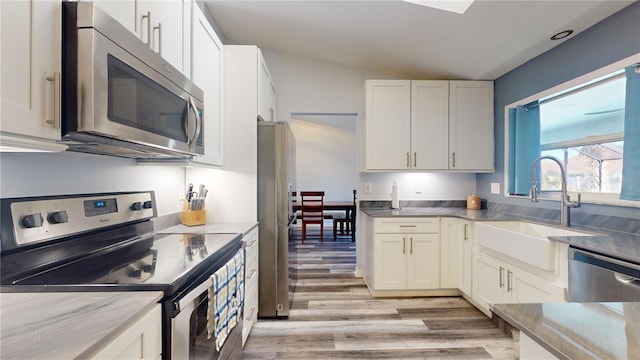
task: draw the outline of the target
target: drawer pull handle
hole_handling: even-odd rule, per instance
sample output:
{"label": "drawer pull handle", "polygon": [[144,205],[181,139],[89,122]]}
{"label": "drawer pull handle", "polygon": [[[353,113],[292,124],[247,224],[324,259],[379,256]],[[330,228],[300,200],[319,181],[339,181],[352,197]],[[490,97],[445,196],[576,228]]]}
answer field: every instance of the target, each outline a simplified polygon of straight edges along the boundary
{"label": "drawer pull handle", "polygon": [[399,225],[399,227],[404,228],[416,228],[416,225]]}
{"label": "drawer pull handle", "polygon": [[257,238],[254,238],[253,241],[246,246],[246,248],[249,248],[253,246],[257,240]]}
{"label": "drawer pull handle", "polygon": [[247,280],[251,280],[255,274],[256,273],[256,269],[252,269],[249,275],[249,276],[246,277]]}

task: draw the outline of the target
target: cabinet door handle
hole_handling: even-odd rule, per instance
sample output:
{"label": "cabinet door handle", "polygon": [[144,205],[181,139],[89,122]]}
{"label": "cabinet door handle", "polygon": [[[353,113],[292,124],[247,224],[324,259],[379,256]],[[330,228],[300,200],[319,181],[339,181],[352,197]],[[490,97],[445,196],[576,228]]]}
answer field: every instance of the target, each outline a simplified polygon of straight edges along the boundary
{"label": "cabinet door handle", "polygon": [[499,268],[499,287],[502,288],[503,288],[504,285],[503,276],[504,269],[501,265]]}
{"label": "cabinet door handle", "polygon": [[407,253],[406,252],[406,237],[403,237],[403,254]]}
{"label": "cabinet door handle", "polygon": [[455,152],[453,152],[452,155],[452,167],[455,167],[455,161],[456,163],[455,159],[456,160],[455,156]]}
{"label": "cabinet door handle", "polygon": [[406,155],[406,167],[409,168],[410,166],[410,152],[407,152]]}
{"label": "cabinet door handle", "polygon": [[417,167],[417,152],[414,152],[414,161],[413,166],[416,167]]}
{"label": "cabinet door handle", "polygon": [[153,34],[155,34],[157,29],[158,35],[158,43],[157,54],[158,52],[161,56],[162,54],[162,28],[161,23],[158,23],[158,25],[154,27],[153,28]]}
{"label": "cabinet door handle", "polygon": [[144,22],[144,19],[147,19],[147,41],[144,43],[150,47],[152,46],[151,41],[151,24],[150,11],[148,11],[147,14],[142,16],[141,18],[141,22]]}
{"label": "cabinet door handle", "polygon": [[413,254],[413,239],[414,238],[410,237],[410,254]]}
{"label": "cabinet door handle", "polygon": [[52,125],[56,129],[60,129],[60,121],[61,117],[60,108],[60,72],[54,72],[52,76],[46,78],[46,80],[54,83],[53,102],[53,119],[46,120],[47,123]]}
{"label": "cabinet door handle", "polygon": [[509,270],[507,270],[507,291],[510,292],[512,291],[512,276],[513,272]]}
{"label": "cabinet door handle", "polygon": [[468,240],[468,224],[464,224],[464,240]]}

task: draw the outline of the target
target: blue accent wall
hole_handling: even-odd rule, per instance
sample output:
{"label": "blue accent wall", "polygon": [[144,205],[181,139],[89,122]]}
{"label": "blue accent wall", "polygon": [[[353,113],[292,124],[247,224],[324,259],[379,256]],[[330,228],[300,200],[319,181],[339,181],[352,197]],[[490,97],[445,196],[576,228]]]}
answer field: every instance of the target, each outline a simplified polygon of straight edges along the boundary
{"label": "blue accent wall", "polygon": [[[557,208],[558,204],[554,202],[532,203],[525,199],[506,198],[502,195],[490,195],[490,183],[497,182],[501,184],[501,193],[504,189],[504,107],[507,105],[618,61],[640,52],[640,2],[637,1],[631,5],[543,54],[533,59],[495,80],[494,84],[495,128],[495,174],[477,174],[477,194],[491,202],[551,208]],[[573,211],[625,217],[637,219],[640,215],[640,210],[636,208],[586,204]]]}

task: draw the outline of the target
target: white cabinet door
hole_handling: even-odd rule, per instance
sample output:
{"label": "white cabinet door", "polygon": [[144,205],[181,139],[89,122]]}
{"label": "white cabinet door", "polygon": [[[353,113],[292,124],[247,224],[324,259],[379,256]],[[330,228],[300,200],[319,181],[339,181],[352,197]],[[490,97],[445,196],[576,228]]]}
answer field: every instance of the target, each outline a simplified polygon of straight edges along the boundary
{"label": "white cabinet door", "polygon": [[403,234],[375,234],[376,247],[375,252],[375,286],[376,290],[393,290],[406,289],[406,283],[407,241],[408,236]]}
{"label": "white cabinet door", "polygon": [[434,169],[439,170],[448,169],[448,156],[449,150],[448,146],[449,120],[449,81],[411,81],[411,168],[416,169],[427,170]]}
{"label": "white cabinet door", "polygon": [[493,82],[487,81],[451,81],[449,101],[450,106],[449,117],[449,169],[457,170],[494,171],[494,136],[493,95]]}
{"label": "white cabinet door", "polygon": [[136,32],[136,0],[120,0],[116,1],[112,0],[93,0],[93,3],[99,7],[124,26],[130,31],[135,34]]}
{"label": "white cabinet door", "polygon": [[374,170],[409,169],[411,164],[410,154],[411,128],[411,80],[366,80],[365,85],[366,98],[365,103],[365,133],[366,169]]}
{"label": "white cabinet door", "polygon": [[194,162],[218,166],[223,166],[223,120],[221,114],[221,75],[222,43],[198,6],[194,4],[192,20],[192,56],[191,77],[195,84],[203,90],[205,98],[204,124],[203,128],[204,134],[205,155],[194,158]]}
{"label": "white cabinet door", "polygon": [[440,289],[440,234],[407,234],[402,236],[404,236],[407,242],[406,248],[407,256],[406,264],[407,264],[407,280],[406,289]]}
{"label": "white cabinet door", "polygon": [[258,116],[265,121],[275,121],[276,119],[275,109],[276,95],[276,91],[266,62],[260,50],[258,50]]}
{"label": "white cabinet door", "polygon": [[474,287],[473,297],[487,312],[490,305],[508,302],[505,298],[506,280],[506,268],[502,262],[479,251],[476,259],[477,265],[477,274],[474,274]]}
{"label": "white cabinet door", "polygon": [[162,349],[162,314],[160,305],[155,305],[143,318],[126,329],[115,339],[95,355],[90,359],[156,359],[161,355]]}
{"label": "white cabinet door", "polygon": [[525,271],[516,269],[512,271],[511,278],[507,279],[512,287],[514,301],[517,303],[540,303],[565,302],[565,288],[563,286],[541,278]]}
{"label": "white cabinet door", "polygon": [[185,52],[183,46],[184,35],[183,16],[183,0],[137,0],[137,11],[138,15],[137,24],[137,34],[143,42],[148,43],[153,50],[157,52],[166,60],[177,69],[183,72],[185,71]]}
{"label": "white cabinet door", "polygon": [[458,227],[458,275],[458,288],[467,295],[472,297],[472,259],[473,237],[473,222],[466,220],[459,220]]}
{"label": "white cabinet door", "polygon": [[440,235],[441,239],[441,252],[440,259],[441,263],[440,274],[440,286],[443,288],[459,288],[459,271],[461,267],[461,253],[459,244],[461,244],[459,226],[460,219],[454,218],[441,218],[441,225]]}
{"label": "white cabinet door", "polygon": [[0,131],[4,134],[22,135],[34,138],[50,140],[59,140],[61,135],[60,124],[60,106],[59,97],[60,93],[61,45],[61,1],[33,1],[1,1],[1,95]]}

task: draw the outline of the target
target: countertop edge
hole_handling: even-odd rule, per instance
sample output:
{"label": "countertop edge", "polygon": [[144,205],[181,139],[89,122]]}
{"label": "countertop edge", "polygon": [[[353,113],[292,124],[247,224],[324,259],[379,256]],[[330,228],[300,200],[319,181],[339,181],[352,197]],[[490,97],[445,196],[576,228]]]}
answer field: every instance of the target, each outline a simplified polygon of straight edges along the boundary
{"label": "countertop edge", "polygon": [[141,308],[132,316],[110,331],[110,332],[90,346],[77,357],[79,358],[91,358],[108,345],[132,325],[134,324],[145,316],[149,310],[159,304],[158,302],[163,298],[163,292],[157,291],[150,291],[150,293],[156,292],[155,298]]}
{"label": "countertop edge", "polygon": [[510,316],[499,309],[494,306],[496,305],[491,305],[490,310],[493,314],[499,317],[514,327],[518,330],[524,333],[528,336],[534,341],[559,359],[562,360],[571,360],[568,356],[561,352],[544,340],[531,331],[522,324],[514,319]]}

